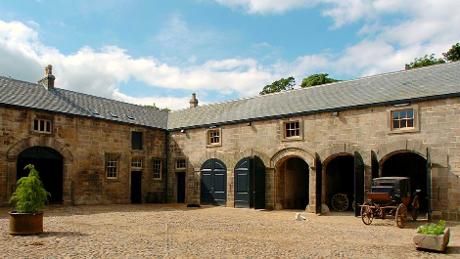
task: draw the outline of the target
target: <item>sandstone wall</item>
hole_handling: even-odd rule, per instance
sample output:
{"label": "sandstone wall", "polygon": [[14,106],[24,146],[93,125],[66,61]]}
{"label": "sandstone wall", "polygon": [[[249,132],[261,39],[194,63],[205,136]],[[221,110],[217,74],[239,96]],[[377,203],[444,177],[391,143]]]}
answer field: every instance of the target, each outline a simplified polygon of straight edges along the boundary
{"label": "sandstone wall", "polygon": [[[162,181],[152,179],[152,157],[166,159],[164,150],[165,144],[165,131],[100,120],[21,109],[0,107],[0,204],[6,204],[15,186],[17,156],[24,150],[33,146],[43,146],[52,148],[59,152],[64,158],[64,187],[63,195],[65,204],[126,203],[130,202],[130,185],[131,157],[141,157],[144,163],[142,179],[142,192],[143,200],[161,200],[165,187],[164,176]],[[119,153],[120,158],[118,179],[107,179],[105,173],[105,153]],[[44,117],[53,121],[53,134],[40,134],[32,131],[32,121],[37,116]],[[143,150],[131,150],[131,131],[143,131]]]}
{"label": "sandstone wall", "polygon": [[[200,167],[208,158],[217,158],[223,161],[227,167],[227,206],[233,206],[233,169],[240,159],[257,154],[263,161],[266,167],[266,208],[277,208],[274,196],[276,170],[275,165],[285,157],[296,156],[303,158],[310,167],[310,205],[315,204],[315,175],[314,164],[315,154],[318,154],[323,163],[338,154],[352,154],[356,151],[360,153],[365,163],[366,187],[368,189],[371,176],[371,151],[375,152],[380,164],[394,152],[403,151],[415,152],[426,159],[428,153],[431,161],[432,179],[432,201],[435,216],[456,219],[460,212],[460,131],[460,98],[445,99],[420,102],[410,104],[418,111],[419,131],[396,134],[390,130],[389,117],[390,111],[397,108],[393,106],[386,106],[342,111],[335,117],[330,112],[289,118],[290,120],[300,119],[303,125],[303,139],[299,141],[284,141],[282,135],[282,120],[277,119],[229,125],[221,125],[222,133],[222,145],[217,147],[206,147],[206,128],[188,129],[183,133],[178,131],[170,133],[169,182],[168,198],[171,202],[175,200],[174,160],[181,156],[188,160],[186,200],[191,203],[199,203],[200,195]],[[315,208],[310,206],[310,211]]]}

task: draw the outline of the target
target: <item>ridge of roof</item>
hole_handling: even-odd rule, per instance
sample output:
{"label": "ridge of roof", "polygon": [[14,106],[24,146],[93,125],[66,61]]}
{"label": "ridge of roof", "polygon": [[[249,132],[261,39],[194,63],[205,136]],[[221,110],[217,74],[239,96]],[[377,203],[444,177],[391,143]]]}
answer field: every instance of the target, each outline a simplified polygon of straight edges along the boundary
{"label": "ridge of roof", "polygon": [[202,107],[210,107],[215,106],[242,101],[273,96],[286,94],[301,91],[308,91],[312,89],[334,85],[336,85],[373,78],[390,75],[392,74],[409,73],[426,69],[431,69],[438,66],[446,66],[451,65],[456,63],[460,63],[460,61],[451,62],[415,68],[407,70],[404,69],[395,71],[391,71],[373,75],[369,75],[361,77],[329,83],[302,88],[298,88],[289,90],[285,90],[278,92],[262,95],[258,95],[245,97],[229,100],[201,105],[193,108],[184,108],[176,110],[171,111],[170,113],[174,113],[184,111],[191,109],[196,109]]}

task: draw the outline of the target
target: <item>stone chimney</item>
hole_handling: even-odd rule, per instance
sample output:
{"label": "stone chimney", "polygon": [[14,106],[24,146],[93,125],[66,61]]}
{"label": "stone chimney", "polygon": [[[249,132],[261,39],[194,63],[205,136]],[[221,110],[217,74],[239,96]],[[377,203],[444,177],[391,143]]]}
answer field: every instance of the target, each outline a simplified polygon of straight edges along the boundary
{"label": "stone chimney", "polygon": [[45,77],[38,81],[38,85],[39,84],[43,86],[48,90],[52,90],[54,89],[54,85],[55,77],[52,73],[52,65],[49,65],[45,67]]}
{"label": "stone chimney", "polygon": [[189,104],[190,102],[190,108],[194,108],[198,106],[198,99],[196,98],[196,94],[194,93],[192,93],[192,99],[191,97]]}

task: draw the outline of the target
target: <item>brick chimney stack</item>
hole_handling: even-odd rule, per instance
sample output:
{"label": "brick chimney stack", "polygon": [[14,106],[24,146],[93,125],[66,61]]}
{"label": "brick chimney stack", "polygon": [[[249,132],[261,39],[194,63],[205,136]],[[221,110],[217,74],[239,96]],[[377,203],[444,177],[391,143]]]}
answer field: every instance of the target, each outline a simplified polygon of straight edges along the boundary
{"label": "brick chimney stack", "polygon": [[54,85],[55,77],[52,73],[52,65],[49,65],[45,67],[45,77],[38,81],[39,84],[43,86],[48,90],[52,90],[54,89]]}
{"label": "brick chimney stack", "polygon": [[198,99],[196,98],[196,94],[194,93],[192,93],[192,99],[191,97],[189,104],[190,102],[190,108],[194,108],[198,106]]}

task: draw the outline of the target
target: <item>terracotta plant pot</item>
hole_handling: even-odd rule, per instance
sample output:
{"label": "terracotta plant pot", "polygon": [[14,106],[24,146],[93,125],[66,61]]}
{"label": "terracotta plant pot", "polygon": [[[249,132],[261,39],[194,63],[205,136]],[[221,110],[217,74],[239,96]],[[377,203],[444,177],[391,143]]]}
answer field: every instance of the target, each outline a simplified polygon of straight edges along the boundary
{"label": "terracotta plant pot", "polygon": [[9,232],[12,235],[30,235],[43,233],[43,212],[31,213],[21,213],[13,211],[14,212],[9,212],[10,217]]}
{"label": "terracotta plant pot", "polygon": [[450,237],[450,232],[449,228],[445,228],[444,233],[440,235],[432,235],[428,234],[416,233],[413,238],[413,240],[415,244],[417,249],[427,250],[432,251],[443,252],[446,250]]}

